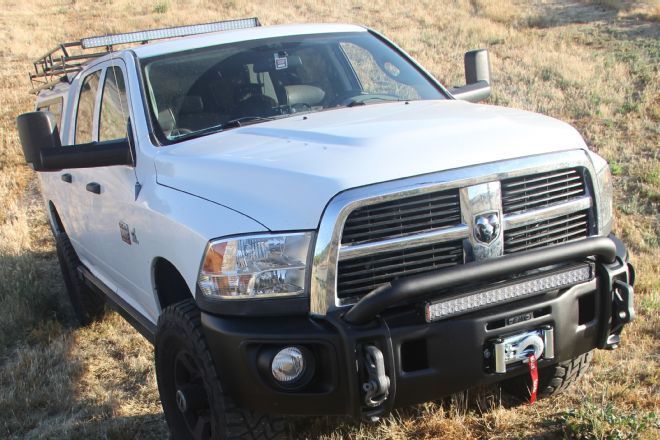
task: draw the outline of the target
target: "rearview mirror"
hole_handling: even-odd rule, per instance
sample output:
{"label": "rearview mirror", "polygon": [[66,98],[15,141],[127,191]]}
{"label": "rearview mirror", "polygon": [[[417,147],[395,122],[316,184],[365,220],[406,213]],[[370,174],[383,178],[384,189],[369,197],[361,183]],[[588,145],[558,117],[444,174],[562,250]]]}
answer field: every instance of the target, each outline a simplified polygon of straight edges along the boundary
{"label": "rearview mirror", "polygon": [[53,116],[48,112],[30,112],[19,115],[17,119],[17,126],[26,162],[36,171],[57,171],[70,168],[87,168],[118,165],[133,165],[132,154],[128,139],[122,139],[103,142],[96,142],[67,146],[61,146],[58,130]]}
{"label": "rearview mirror", "polygon": [[455,98],[472,102],[478,102],[489,97],[491,93],[491,86],[490,67],[488,51],[485,48],[471,51],[465,53],[464,58],[464,63],[466,86],[452,88],[450,91]]}

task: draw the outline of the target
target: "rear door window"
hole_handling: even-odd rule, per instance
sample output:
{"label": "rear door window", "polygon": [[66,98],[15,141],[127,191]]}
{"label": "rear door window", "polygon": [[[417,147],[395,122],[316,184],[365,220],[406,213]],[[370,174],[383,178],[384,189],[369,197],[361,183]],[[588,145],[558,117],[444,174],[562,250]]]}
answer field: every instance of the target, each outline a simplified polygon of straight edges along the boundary
{"label": "rear door window", "polygon": [[87,76],[84,80],[81,89],[78,105],[76,119],[75,144],[88,143],[93,141],[93,130],[94,112],[97,94],[99,86],[100,76],[101,71],[99,70]]}

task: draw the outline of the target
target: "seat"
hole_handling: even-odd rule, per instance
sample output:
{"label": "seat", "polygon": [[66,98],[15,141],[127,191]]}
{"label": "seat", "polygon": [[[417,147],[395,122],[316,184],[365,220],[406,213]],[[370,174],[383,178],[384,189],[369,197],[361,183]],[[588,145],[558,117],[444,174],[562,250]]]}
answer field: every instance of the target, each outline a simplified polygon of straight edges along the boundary
{"label": "seat", "polygon": [[177,128],[195,131],[212,126],[220,124],[224,120],[221,114],[210,112],[205,112],[204,103],[201,97],[196,95],[188,95],[175,100],[175,107],[177,110]]}

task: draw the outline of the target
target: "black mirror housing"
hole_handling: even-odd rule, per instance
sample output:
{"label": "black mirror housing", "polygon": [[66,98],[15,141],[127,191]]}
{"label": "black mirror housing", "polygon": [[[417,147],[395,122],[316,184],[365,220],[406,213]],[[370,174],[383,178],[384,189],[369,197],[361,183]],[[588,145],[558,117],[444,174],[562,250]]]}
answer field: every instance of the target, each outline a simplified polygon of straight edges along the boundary
{"label": "black mirror housing", "polygon": [[36,171],[57,171],[70,168],[87,168],[118,165],[133,165],[133,154],[127,138],[102,142],[96,142],[62,147],[54,116],[48,112],[30,112],[19,115],[17,119],[17,126],[26,162]]}
{"label": "black mirror housing", "polygon": [[455,98],[472,102],[478,102],[489,97],[491,93],[491,81],[489,55],[487,49],[477,49],[465,53],[464,58],[464,64],[466,85],[461,87],[456,87],[450,90],[450,91]]}
{"label": "black mirror housing", "polygon": [[21,114],[17,118],[17,127],[26,163],[32,167],[35,171],[45,171],[41,158],[41,149],[54,150],[61,147],[59,134],[56,122],[54,116],[49,112],[43,112],[38,111]]}

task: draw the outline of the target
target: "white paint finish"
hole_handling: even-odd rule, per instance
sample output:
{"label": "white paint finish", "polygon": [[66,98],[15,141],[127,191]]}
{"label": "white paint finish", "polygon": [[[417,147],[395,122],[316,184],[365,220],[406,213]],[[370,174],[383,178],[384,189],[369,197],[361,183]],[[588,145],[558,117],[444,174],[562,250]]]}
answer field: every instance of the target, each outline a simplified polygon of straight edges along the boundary
{"label": "white paint finish", "polygon": [[525,156],[586,147],[577,131],[565,123],[537,114],[505,108],[447,100],[387,103],[332,110],[278,120],[231,130],[160,149],[155,157],[158,182],[208,199],[237,210],[257,220],[273,230],[308,229],[316,228],[325,205],[336,194],[346,189],[433,172]]}

